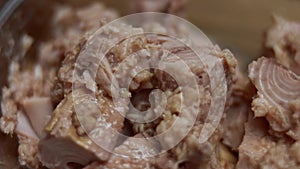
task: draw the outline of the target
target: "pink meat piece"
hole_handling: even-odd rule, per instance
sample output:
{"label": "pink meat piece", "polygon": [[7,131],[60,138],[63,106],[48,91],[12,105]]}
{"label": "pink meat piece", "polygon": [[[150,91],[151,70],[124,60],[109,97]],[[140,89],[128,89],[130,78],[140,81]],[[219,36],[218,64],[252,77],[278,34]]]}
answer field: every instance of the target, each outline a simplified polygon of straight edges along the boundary
{"label": "pink meat piece", "polygon": [[300,77],[295,74],[281,65],[280,65],[273,59],[269,59],[263,57],[252,63],[249,67],[249,76],[252,82],[259,92],[257,92],[258,96],[252,101],[252,109],[256,117],[265,117],[268,121],[270,125],[272,130],[278,133],[285,133],[291,137],[296,140],[300,140],[299,122],[299,106],[300,90]]}
{"label": "pink meat piece", "polygon": [[39,137],[41,137],[45,136],[45,134],[44,129],[47,123],[51,116],[53,110],[52,105],[52,101],[51,103],[50,97],[30,97],[32,98],[28,98],[24,99],[23,104],[25,111],[31,122],[32,126]]}
{"label": "pink meat piece", "polygon": [[291,168],[295,169],[300,167],[299,163],[297,163],[297,155],[293,154],[294,149],[297,145],[287,137],[275,138],[268,134],[268,126],[264,118],[259,118],[253,119],[253,116],[249,116],[249,120],[246,124],[246,133],[243,139],[243,141],[239,148],[239,160],[236,167],[238,169],[253,169],[266,168],[283,169],[287,169]]}
{"label": "pink meat piece", "polygon": [[299,70],[300,62],[300,42],[299,38],[300,36],[300,24],[296,22],[285,20],[285,19],[278,16],[274,16],[274,23],[270,29],[268,30],[265,42],[265,46],[268,52],[267,51],[267,56],[276,58],[277,61],[281,64],[295,73],[299,75],[300,75],[300,68]]}

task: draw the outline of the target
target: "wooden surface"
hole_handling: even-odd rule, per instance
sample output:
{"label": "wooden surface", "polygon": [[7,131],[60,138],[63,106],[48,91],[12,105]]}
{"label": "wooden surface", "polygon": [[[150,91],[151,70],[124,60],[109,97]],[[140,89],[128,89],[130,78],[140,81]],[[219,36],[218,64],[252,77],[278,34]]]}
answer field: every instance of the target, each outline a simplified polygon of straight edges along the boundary
{"label": "wooden surface", "polygon": [[[197,26],[215,42],[223,48],[229,48],[242,63],[242,67],[245,69],[247,64],[254,58],[261,56],[261,49],[263,41],[264,32],[272,23],[272,15],[275,14],[285,17],[286,19],[300,21],[300,0],[189,0],[187,8],[187,19]],[[105,0],[105,3],[120,10],[124,14],[128,13],[128,5],[131,0]]]}
{"label": "wooden surface", "polygon": [[[222,47],[231,49],[234,54],[246,63],[247,63],[254,58],[261,56],[261,49],[263,41],[264,32],[272,23],[272,15],[279,15],[285,17],[286,19],[300,21],[300,0],[191,0],[188,6],[188,19],[202,29],[209,37],[215,41]],[[244,63],[243,67],[245,67]]]}

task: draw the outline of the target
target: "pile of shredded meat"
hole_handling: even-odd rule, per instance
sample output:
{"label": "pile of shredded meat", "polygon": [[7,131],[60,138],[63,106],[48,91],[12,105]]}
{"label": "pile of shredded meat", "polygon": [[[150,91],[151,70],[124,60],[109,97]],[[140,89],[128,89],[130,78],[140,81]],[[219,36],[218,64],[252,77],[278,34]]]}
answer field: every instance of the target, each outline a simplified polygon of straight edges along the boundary
{"label": "pile of shredded meat", "polygon": [[[94,32],[119,16],[116,12],[99,3],[94,3],[76,9],[66,5],[57,5],[51,23],[54,37],[39,44],[36,62],[24,68],[17,62],[11,62],[9,73],[8,85],[1,90],[3,94],[1,104],[3,115],[0,120],[0,128],[3,133],[17,136],[18,142],[19,163],[27,168],[88,169],[232,169],[296,169],[300,168],[300,24],[275,17],[275,23],[267,33],[264,46],[266,55],[258,59],[249,65],[248,75],[238,70],[238,62],[229,50],[222,50],[217,46],[204,46],[194,42],[193,44],[209,63],[210,58],[219,60],[224,69],[227,90],[225,108],[220,115],[221,120],[214,131],[205,142],[199,142],[202,129],[212,121],[207,121],[212,103],[212,89],[217,95],[224,89],[212,88],[206,65],[200,62],[194,51],[184,45],[164,36],[152,34],[143,34],[145,29],[124,24],[108,27],[101,36]],[[181,13],[186,0],[152,2],[147,0],[143,0],[135,5],[136,11],[160,11],[176,14]],[[86,49],[98,50],[88,42],[92,39],[102,44],[109,44],[111,39],[122,40],[122,37],[141,34],[127,39],[110,49],[101,61]],[[179,64],[183,60],[196,78],[196,89],[187,85],[190,83],[188,72]],[[158,63],[164,63],[165,70],[173,71],[173,76],[164,71],[156,69],[140,69],[144,66],[149,67]],[[173,32],[184,35],[184,31],[173,26],[159,29],[163,32]],[[24,35],[24,47],[29,48],[34,40],[30,36]],[[147,138],[163,133],[171,133],[154,141]],[[120,90],[121,99],[114,100],[115,90]],[[186,114],[182,114],[183,109],[179,106],[183,102],[187,103]],[[112,130],[128,136],[120,138]],[[175,82],[179,79],[185,82],[183,86]],[[190,104],[196,99],[200,100],[197,105]],[[176,138],[184,135],[183,139],[176,143]],[[164,49],[170,50],[172,54],[163,53]],[[132,54],[139,50],[138,57]],[[85,60],[78,62],[83,55]],[[176,120],[178,126],[172,127]],[[99,146],[98,141],[107,148]],[[159,117],[151,121],[158,113]],[[188,124],[193,124],[188,131]],[[121,89],[117,88],[116,80]],[[166,108],[158,107],[163,104]],[[165,92],[152,92],[159,90]]]}

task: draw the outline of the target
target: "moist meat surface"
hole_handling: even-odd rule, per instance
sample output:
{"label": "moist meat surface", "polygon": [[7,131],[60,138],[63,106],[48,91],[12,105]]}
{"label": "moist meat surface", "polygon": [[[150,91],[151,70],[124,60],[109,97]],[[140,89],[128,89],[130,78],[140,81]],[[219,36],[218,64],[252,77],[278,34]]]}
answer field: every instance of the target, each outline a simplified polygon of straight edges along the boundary
{"label": "moist meat surface", "polygon": [[[201,62],[193,50],[173,39],[159,34],[146,34],[146,28],[136,27],[126,24],[122,24],[106,27],[103,34],[97,34],[97,30],[118,17],[116,12],[99,3],[92,3],[91,5],[74,8],[66,5],[57,5],[51,23],[53,37],[39,44],[37,56],[38,60],[30,66],[22,67],[16,62],[11,62],[8,86],[3,88],[1,104],[3,115],[0,120],[0,129],[6,134],[15,134],[18,139],[19,164],[29,168],[112,169],[182,169],[186,168],[223,169],[257,169],[261,168],[284,169],[300,169],[300,102],[299,51],[300,24],[277,17],[274,25],[267,33],[265,44],[267,57],[262,57],[249,65],[248,77],[239,71],[236,59],[229,50],[222,50],[216,45],[206,46],[200,41],[189,43],[205,56],[205,65]],[[206,124],[213,125],[211,121],[207,121],[212,103],[213,92],[221,96],[223,89],[220,84],[212,90],[208,69],[213,60],[219,60],[224,70],[227,88],[225,108],[221,115],[221,121],[207,141],[200,143],[199,139]],[[157,1],[139,0],[133,8],[137,11],[158,11],[181,15],[187,0]],[[163,33],[173,32],[183,38],[188,32],[170,21],[165,28],[157,25],[148,28],[159,30]],[[109,50],[101,60],[94,53],[98,51],[97,44],[108,46],[114,40],[121,41]],[[142,68],[162,64],[164,69]],[[212,67],[211,72],[219,78],[220,72]],[[24,44],[29,49],[32,39],[26,35],[28,43]],[[189,72],[197,79],[193,87]],[[171,133],[155,139],[150,138],[165,133]],[[130,137],[119,136],[116,131]],[[183,68],[182,60],[189,69]],[[184,101],[186,107],[180,107]],[[182,137],[178,144],[176,139]],[[132,37],[123,40],[127,35]],[[163,52],[166,48],[170,53]],[[178,85],[178,81],[185,82]],[[172,127],[177,122],[176,128]],[[173,72],[172,76],[167,72]]]}
{"label": "moist meat surface", "polygon": [[[21,165],[25,165],[30,168],[38,168],[44,165],[47,166],[47,163],[42,164],[38,148],[39,145],[46,136],[44,129],[51,115],[57,104],[52,98],[54,85],[57,78],[57,71],[61,61],[64,59],[66,50],[72,50],[79,41],[82,36],[90,31],[95,31],[101,24],[100,20],[105,17],[107,22],[118,17],[115,11],[106,9],[102,4],[97,3],[78,9],[74,9],[68,6],[64,6],[60,5],[56,7],[56,13],[52,20],[53,30],[53,38],[40,44],[37,57],[38,59],[37,63],[33,63],[33,66],[29,68],[23,68],[17,63],[13,62],[10,66],[9,83],[8,87],[3,88],[3,95],[1,105],[3,115],[0,120],[1,129],[4,133],[9,134],[17,133],[19,141],[19,161]],[[61,150],[56,150],[52,156]],[[48,164],[54,166],[57,164]],[[46,152],[47,156],[50,153]],[[59,159],[63,161],[64,159]]]}
{"label": "moist meat surface", "polygon": [[276,16],[274,25],[267,33],[265,46],[267,50],[266,54],[269,58],[263,57],[253,62],[249,66],[249,78],[257,91],[256,96],[252,99],[251,108],[253,116],[251,112],[245,127],[245,134],[242,142],[239,148],[239,160],[237,164],[237,168],[273,168],[277,169],[286,168],[299,168],[298,155],[294,153],[299,141],[299,114],[299,101],[300,95],[299,90],[300,82],[297,62],[299,45],[296,38],[299,33],[299,24],[295,22],[290,22]]}
{"label": "moist meat surface", "polygon": [[300,39],[299,41],[300,33],[300,24],[296,22],[285,20],[285,19],[278,16],[274,16],[274,23],[273,25],[267,33],[266,39],[265,42],[265,47],[267,56],[276,58],[277,61],[281,64],[286,67],[290,70],[299,75],[300,73],[300,68],[299,70],[300,62]]}

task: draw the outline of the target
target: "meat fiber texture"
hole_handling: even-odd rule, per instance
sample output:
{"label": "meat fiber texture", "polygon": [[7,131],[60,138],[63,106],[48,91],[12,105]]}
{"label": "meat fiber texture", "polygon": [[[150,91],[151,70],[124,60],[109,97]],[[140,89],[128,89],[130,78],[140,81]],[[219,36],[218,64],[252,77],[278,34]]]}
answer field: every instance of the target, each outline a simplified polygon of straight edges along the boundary
{"label": "meat fiber texture", "polygon": [[[87,39],[103,24],[117,17],[115,12],[106,8],[101,4],[96,3],[89,6],[74,9],[68,6],[57,6],[53,19],[53,38],[41,43],[38,49],[38,61],[28,68],[22,67],[17,63],[12,63],[10,67],[9,85],[3,89],[1,129],[5,134],[16,134],[19,141],[19,164],[32,168],[126,168],[178,168],[185,166],[192,168],[203,166],[207,168],[233,168],[236,162],[236,158],[226,146],[221,142],[223,131],[220,125],[207,142],[199,145],[200,132],[208,112],[211,95],[208,75],[203,65],[199,64],[196,55],[188,48],[176,42],[161,36],[140,36],[124,41],[110,51],[103,60],[93,82],[90,72],[82,72],[85,79],[84,85],[74,89],[73,84],[79,79],[73,78],[76,61],[80,53],[86,46]],[[196,120],[196,124],[184,139],[174,148],[155,157],[147,158],[140,158],[140,154],[135,154],[136,149],[143,147],[142,153],[158,153],[163,148],[168,148],[170,139],[166,138],[159,140],[160,148],[147,141],[147,137],[165,132],[175,120],[179,120],[183,124],[190,120],[179,115],[180,109],[177,105],[183,100],[181,90],[172,77],[160,70],[151,71],[146,69],[132,79],[127,96],[121,102],[121,107],[114,107],[110,87],[113,82],[111,78],[113,73],[121,85],[129,82],[123,77],[130,76],[126,70],[140,72],[135,68],[137,64],[149,64],[147,53],[141,53],[140,57],[130,58],[130,53],[156,45],[157,46],[156,52],[152,53],[153,60],[160,57],[160,51],[164,48],[174,53],[186,62],[198,79],[197,81],[201,102],[198,106],[203,112]],[[131,101],[135,107],[141,108],[148,103],[143,102],[144,93],[138,91],[146,91],[159,87],[167,93],[167,106],[162,116],[153,122],[142,124],[132,121],[126,121],[120,113],[139,119],[140,115],[131,110],[127,103]],[[217,45],[200,49],[209,56],[220,59],[225,69],[225,76],[228,90],[225,114],[230,106],[232,91],[232,84],[236,83],[236,71],[237,62],[229,50],[221,50]],[[108,29],[106,37],[96,37],[102,41],[108,41],[107,36],[121,37],[125,34],[143,33],[143,29],[123,24]],[[146,139],[138,142],[131,138],[122,141],[115,135],[106,130],[106,126],[99,120],[103,120],[108,125],[117,131],[129,130],[134,137]],[[90,137],[91,135],[111,149],[113,154],[101,148]],[[177,63],[179,58],[169,55],[165,61]],[[87,100],[92,100],[91,94],[94,93],[98,104],[90,104]],[[123,158],[113,153],[126,153],[130,158]],[[173,3],[170,10],[175,12],[180,6]],[[192,89],[186,88],[190,95],[186,97],[192,99],[194,93]],[[150,111],[144,117],[151,118],[154,111]],[[150,100],[151,104],[158,104],[160,100]],[[180,130],[174,131],[176,136],[182,134]],[[129,100],[133,93],[137,96],[133,100]],[[177,70],[179,75],[184,76],[184,72]],[[178,68],[171,66],[167,69],[174,70]],[[122,61],[123,65],[117,70]],[[91,55],[86,59],[93,59]],[[197,160],[198,155],[202,160]],[[28,49],[31,43],[27,43]],[[154,98],[162,98],[158,95]],[[84,127],[79,123],[84,123]]]}
{"label": "meat fiber texture", "polygon": [[[210,86],[208,76],[204,68],[200,63],[196,64],[198,59],[196,55],[189,49],[171,40],[158,35],[142,35],[123,41],[114,48],[110,50],[106,56],[100,61],[101,66],[96,68],[97,73],[93,75],[88,71],[76,71],[75,64],[80,68],[84,63],[76,63],[81,53],[87,49],[89,43],[88,39],[83,38],[80,44],[72,51],[67,54],[58,72],[58,76],[53,93],[53,100],[58,103],[58,107],[65,102],[64,100],[74,93],[74,84],[81,80],[73,77],[73,73],[82,73],[83,81],[79,87],[85,89],[85,94],[94,93],[99,104],[99,110],[91,111],[94,114],[85,113],[83,120],[86,121],[88,133],[94,133],[94,130],[104,130],[97,127],[97,112],[105,115],[107,122],[111,122],[113,128],[119,131],[125,127],[134,135],[142,134],[148,136],[152,136],[163,133],[171,127],[175,120],[179,120],[182,127],[173,131],[173,135],[157,140],[162,148],[168,149],[170,144],[173,144],[173,137],[184,134],[185,128],[185,123],[189,123],[189,119],[179,115],[180,109],[178,106],[183,99],[190,99],[192,103],[196,94],[191,88],[185,87],[189,95],[183,98],[181,96],[182,94],[176,81],[166,73],[159,70],[144,70],[136,76],[132,76],[132,72],[139,72],[139,65],[146,64],[152,64],[162,56],[160,51],[163,47],[172,51],[189,65],[192,71],[198,78],[197,80],[201,102],[198,106],[204,112],[196,120],[196,124],[185,139],[169,151],[154,158],[138,159],[135,157],[125,158],[121,158],[113,154],[108,157],[102,155],[106,152],[102,152],[98,158],[99,162],[94,162],[85,168],[158,168],[166,166],[162,168],[177,168],[181,165],[194,167],[205,166],[209,168],[221,167],[222,168],[233,168],[236,161],[235,157],[231,153],[221,142],[222,130],[220,126],[213,134],[212,138],[205,143],[199,145],[200,132],[209,108],[211,95],[209,91]],[[147,112],[144,116],[136,113],[128,104],[131,95],[135,97],[131,100],[136,107],[142,107],[146,104],[143,100],[144,94],[148,90],[157,88],[164,90],[167,95],[167,105],[161,117],[152,122],[142,124],[135,121],[152,117],[151,113],[155,113],[155,110]],[[231,53],[227,50],[221,50],[216,46],[202,48],[204,53],[208,56],[220,59],[225,69],[226,81],[228,88],[227,102],[226,107],[230,105],[231,91],[231,84],[234,83],[237,62]],[[109,43],[108,35],[112,38],[120,38],[127,34],[142,33],[143,28],[135,28],[129,25],[121,24],[116,27],[110,27],[105,31],[105,35],[94,37],[97,41],[102,41]],[[103,142],[110,138],[109,144],[112,146],[112,151],[124,153],[133,151],[135,146],[146,143],[135,143],[129,138],[119,146],[115,145],[116,139],[110,132],[102,136]],[[116,86],[110,77],[115,76],[121,86],[126,86],[128,80],[133,79],[128,90],[121,92],[125,93],[120,103],[121,107],[113,107],[112,101],[113,93],[110,86]],[[110,113],[116,110],[134,119],[134,121],[129,121],[123,122],[123,118]],[[151,46],[157,49],[150,55],[146,52],[141,52],[138,57],[132,57],[130,54],[136,51],[145,51]],[[179,74],[182,79],[185,72],[171,65],[168,69],[177,70],[176,74]],[[166,57],[166,61],[177,63],[179,59],[171,55]],[[92,61],[96,59],[93,54],[86,54],[85,59]],[[154,100],[150,101],[154,104],[161,103],[159,94]],[[204,159],[200,162],[196,157],[199,155]],[[149,144],[149,149],[156,149]],[[95,76],[95,82],[90,78]],[[118,118],[116,127],[114,121]],[[81,130],[79,126],[77,133]],[[163,162],[167,159],[168,163]],[[67,129],[69,132],[69,125]]]}
{"label": "meat fiber texture", "polygon": [[300,168],[299,155],[295,151],[299,152],[298,146],[300,135],[299,100],[300,96],[299,57],[299,38],[300,24],[295,22],[288,21],[277,16],[274,19],[274,24],[267,33],[265,44],[266,56],[260,58],[249,65],[249,78],[256,89],[257,93],[253,98],[250,109],[254,112],[250,114],[248,121],[245,125],[245,134],[242,142],[239,148],[239,160],[236,168],[272,168],[276,169],[295,168]]}
{"label": "meat fiber texture", "polygon": [[[89,32],[93,32],[104,23],[116,18],[117,14],[115,11],[107,9],[102,4],[97,3],[77,9],[74,9],[69,6],[58,5],[55,10],[56,12],[50,22],[53,27],[49,33],[53,35],[53,38],[39,44],[37,58],[39,60],[28,67],[21,67],[18,62],[11,62],[8,78],[8,86],[2,89],[3,93],[1,105],[3,115],[0,120],[1,130],[7,134],[16,134],[19,141],[19,160],[20,164],[31,168],[40,168],[43,166],[55,166],[56,164],[41,163],[43,160],[38,147],[44,139],[51,140],[45,128],[51,117],[55,112],[56,106],[51,98],[52,92],[57,76],[57,71],[61,61],[64,59],[66,50],[74,48],[82,36]],[[24,35],[23,45],[26,51],[30,48],[34,40],[29,35]],[[61,152],[59,149],[53,155]],[[107,19],[102,21],[100,19]],[[60,144],[55,142],[54,144]],[[55,145],[52,147],[55,149]]]}
{"label": "meat fiber texture", "polygon": [[[146,35],[143,28],[122,24],[107,28],[104,35],[98,37],[95,31],[108,22],[118,17],[116,12],[96,2],[88,6],[73,8],[69,6],[58,5],[51,21],[53,38],[41,43],[38,48],[37,61],[28,67],[23,67],[17,62],[11,62],[8,86],[3,88],[1,104],[3,115],[0,120],[0,128],[3,133],[17,136],[19,144],[19,163],[29,168],[63,168],[106,169],[138,169],[142,168],[165,169],[197,168],[212,169],[254,168],[295,169],[300,167],[300,103],[299,50],[300,24],[275,17],[275,23],[267,33],[264,46],[266,50],[265,55],[249,65],[248,77],[238,69],[237,61],[229,50],[222,50],[217,46],[202,46],[194,42],[194,46],[204,55],[220,60],[225,71],[225,81],[228,85],[225,107],[220,123],[206,142],[200,144],[199,139],[211,105],[212,92],[219,92],[218,90],[212,91],[208,73],[193,51],[180,43],[159,35]],[[91,38],[108,45],[111,39],[120,39],[124,36],[138,34],[140,35],[123,41],[109,50],[101,62],[90,66],[95,72],[81,70],[84,64],[99,61],[94,56],[87,53],[83,62],[76,62],[89,46],[92,51],[97,49],[87,45]],[[188,79],[187,72],[183,69],[178,69],[180,59],[184,61],[197,78],[197,92],[188,86],[179,86],[174,78],[163,71],[147,69],[142,70],[140,66],[150,66],[161,60],[166,64],[166,69],[174,71],[179,79]],[[141,0],[133,7],[138,11],[165,11],[175,14],[180,14],[186,1],[182,0],[156,2]],[[172,148],[176,137],[183,135],[187,125],[192,121],[188,116],[181,116],[180,102],[193,102],[198,94],[200,101],[197,106],[201,111],[191,129],[183,139]],[[122,88],[128,84],[128,89],[122,91],[122,99],[114,100],[115,79]],[[158,28],[185,36],[185,30],[176,29],[172,26],[167,28]],[[172,133],[153,142],[149,137],[167,132],[170,128]],[[24,35],[24,47],[29,48],[33,41],[28,35]],[[106,128],[109,127],[118,132],[132,136],[124,139]],[[160,113],[162,103],[166,105],[160,117],[151,122],[147,122]],[[166,94],[156,93],[149,94],[152,89],[161,89]],[[162,49],[167,49],[177,56],[164,54]],[[171,128],[175,121],[179,121],[179,128]],[[196,110],[194,106],[189,106],[190,113]],[[156,154],[156,156],[144,157],[144,154]],[[94,138],[107,148],[100,147]],[[159,109],[151,109],[150,105],[155,105]],[[133,108],[141,110],[150,109],[141,113]],[[130,54],[138,52],[138,58]],[[127,155],[123,158],[120,154]],[[141,119],[146,123],[140,123]]]}

